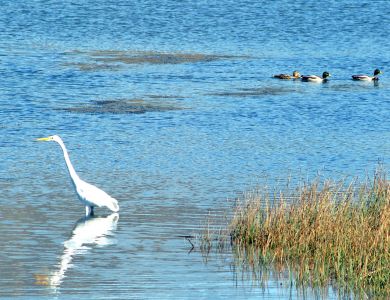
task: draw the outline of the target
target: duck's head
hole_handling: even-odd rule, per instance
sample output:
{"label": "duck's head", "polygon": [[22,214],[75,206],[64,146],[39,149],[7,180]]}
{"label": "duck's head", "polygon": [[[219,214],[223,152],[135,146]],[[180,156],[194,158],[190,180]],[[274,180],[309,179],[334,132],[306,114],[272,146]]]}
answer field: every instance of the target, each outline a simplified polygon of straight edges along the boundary
{"label": "duck's head", "polygon": [[331,76],[330,73],[326,72],[323,72],[322,77],[324,79],[325,79]]}
{"label": "duck's head", "polygon": [[382,74],[382,73],[379,69],[375,69],[374,74],[374,76],[376,76],[380,74]]}
{"label": "duck's head", "polygon": [[301,76],[299,72],[295,70],[294,72],[293,70],[293,77],[296,78],[300,78]]}

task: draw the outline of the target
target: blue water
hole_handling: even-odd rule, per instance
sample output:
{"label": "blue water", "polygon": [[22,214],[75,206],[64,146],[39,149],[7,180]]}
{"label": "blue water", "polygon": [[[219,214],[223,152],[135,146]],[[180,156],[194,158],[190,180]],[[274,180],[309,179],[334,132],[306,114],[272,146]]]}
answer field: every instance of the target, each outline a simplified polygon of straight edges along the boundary
{"label": "blue water", "polygon": [[[374,1],[261,1],[122,1],[35,1],[3,1],[0,13],[0,188],[0,297],[34,299],[90,299],[259,298],[302,298],[302,291],[288,288],[271,278],[265,288],[236,271],[234,259],[228,253],[222,256],[215,254],[206,259],[198,250],[188,253],[190,246],[180,235],[200,234],[209,214],[218,219],[233,206],[235,198],[263,183],[280,179],[310,177],[318,173],[334,179],[372,174],[379,161],[388,164],[390,149],[390,82],[387,69],[390,62],[390,1]],[[100,218],[78,222],[84,211],[71,187],[59,146],[53,143],[37,143],[34,138],[61,134],[80,177],[102,188],[118,200],[121,208],[118,216],[112,216],[106,209],[96,209]],[[326,70],[333,75],[325,85],[271,79],[272,73],[291,73],[295,68],[303,74],[319,74]],[[376,67],[384,72],[377,85],[350,81],[350,75],[357,73],[372,73]],[[135,104],[138,113],[131,113]]]}

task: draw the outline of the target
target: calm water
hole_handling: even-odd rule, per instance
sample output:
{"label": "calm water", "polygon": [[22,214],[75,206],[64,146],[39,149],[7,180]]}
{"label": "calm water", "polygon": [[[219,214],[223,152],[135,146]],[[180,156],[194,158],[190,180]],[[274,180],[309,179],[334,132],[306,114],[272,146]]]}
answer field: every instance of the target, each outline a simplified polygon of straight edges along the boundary
{"label": "calm water", "polygon": [[[199,251],[188,252],[191,245],[179,235],[200,234],[209,213],[218,219],[232,207],[235,198],[267,179],[312,176],[318,172],[327,177],[361,176],[372,173],[378,161],[388,164],[390,149],[390,80],[387,74],[390,61],[390,2],[341,0],[316,2],[304,1],[196,1],[81,1],[35,1],[3,1],[0,13],[0,68],[1,72],[0,97],[0,297],[35,299],[117,299],[230,298],[239,299],[316,297],[313,292],[304,293],[284,286],[286,281],[271,279],[262,286],[237,269],[231,254],[203,256]],[[84,209],[78,201],[69,181],[59,146],[53,143],[37,143],[33,139],[53,134],[62,135],[76,169],[82,178],[100,187],[119,200],[121,210],[117,216],[104,209],[97,209],[98,218],[82,220]],[[331,72],[331,81],[325,84],[277,81],[269,77],[274,73],[291,72],[296,69],[305,74]],[[376,67],[384,71],[379,84],[352,82],[349,76],[355,73],[372,73]],[[330,291],[328,297],[337,297]]]}

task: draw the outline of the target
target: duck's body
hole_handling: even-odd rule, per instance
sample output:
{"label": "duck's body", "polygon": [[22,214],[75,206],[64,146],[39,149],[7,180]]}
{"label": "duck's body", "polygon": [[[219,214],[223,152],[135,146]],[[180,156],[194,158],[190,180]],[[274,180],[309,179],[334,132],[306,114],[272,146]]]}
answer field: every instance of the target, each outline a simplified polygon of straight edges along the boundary
{"label": "duck's body", "polygon": [[374,72],[374,76],[362,75],[363,74],[356,75],[352,75],[352,79],[358,81],[374,81],[378,80],[378,75],[382,73],[379,69],[376,69]]}
{"label": "duck's body", "polygon": [[292,75],[288,74],[283,74],[285,73],[274,75],[273,74],[273,78],[281,79],[285,80],[296,79],[300,79],[301,77],[300,73],[298,71],[294,71]]}
{"label": "duck's body", "polygon": [[322,77],[315,75],[303,75],[301,78],[302,81],[305,82],[318,82],[318,83],[322,82],[326,82],[328,77],[332,76],[327,72],[323,72]]}

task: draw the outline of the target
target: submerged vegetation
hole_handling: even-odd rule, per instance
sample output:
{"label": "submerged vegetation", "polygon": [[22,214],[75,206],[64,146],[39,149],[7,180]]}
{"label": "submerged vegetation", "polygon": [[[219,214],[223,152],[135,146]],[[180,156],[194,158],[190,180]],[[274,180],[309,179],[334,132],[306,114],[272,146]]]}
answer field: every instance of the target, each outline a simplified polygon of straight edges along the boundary
{"label": "submerged vegetation", "polygon": [[[372,180],[367,180],[365,184],[354,181],[348,184],[344,181],[340,182],[327,181],[321,182],[317,180],[302,185],[295,189],[287,188],[283,191],[270,193],[266,191],[249,196],[243,202],[238,204],[235,213],[227,230],[236,258],[243,260],[253,268],[270,267],[287,270],[294,276],[294,281],[299,284],[320,287],[336,285],[339,290],[369,296],[390,296],[390,185],[383,171],[378,171]],[[210,246],[210,239],[203,237],[203,245]]]}
{"label": "submerged vegetation", "polygon": [[156,65],[194,63],[210,62],[223,60],[242,59],[249,58],[245,56],[238,56],[215,54],[193,53],[169,52],[155,51],[108,50],[83,51],[76,50],[65,53],[69,56],[73,58],[73,60],[64,64],[64,66],[77,68],[81,71],[99,71],[103,70],[112,71],[120,70],[124,66],[145,64]]}
{"label": "submerged vegetation", "polygon": [[62,109],[68,112],[77,113],[102,114],[140,114],[148,112],[161,112],[177,110],[184,109],[175,104],[174,102],[160,101],[161,99],[165,100],[169,96],[156,96],[150,95],[149,98],[156,98],[151,100],[135,99],[125,99],[103,100],[93,101],[84,105],[81,105],[73,107]]}
{"label": "submerged vegetation", "polygon": [[266,96],[273,96],[286,94],[297,93],[304,93],[298,88],[289,88],[281,86],[274,87],[270,87],[252,88],[248,88],[242,89],[238,91],[231,91],[215,93],[210,93],[211,96],[234,97],[243,97]]}

